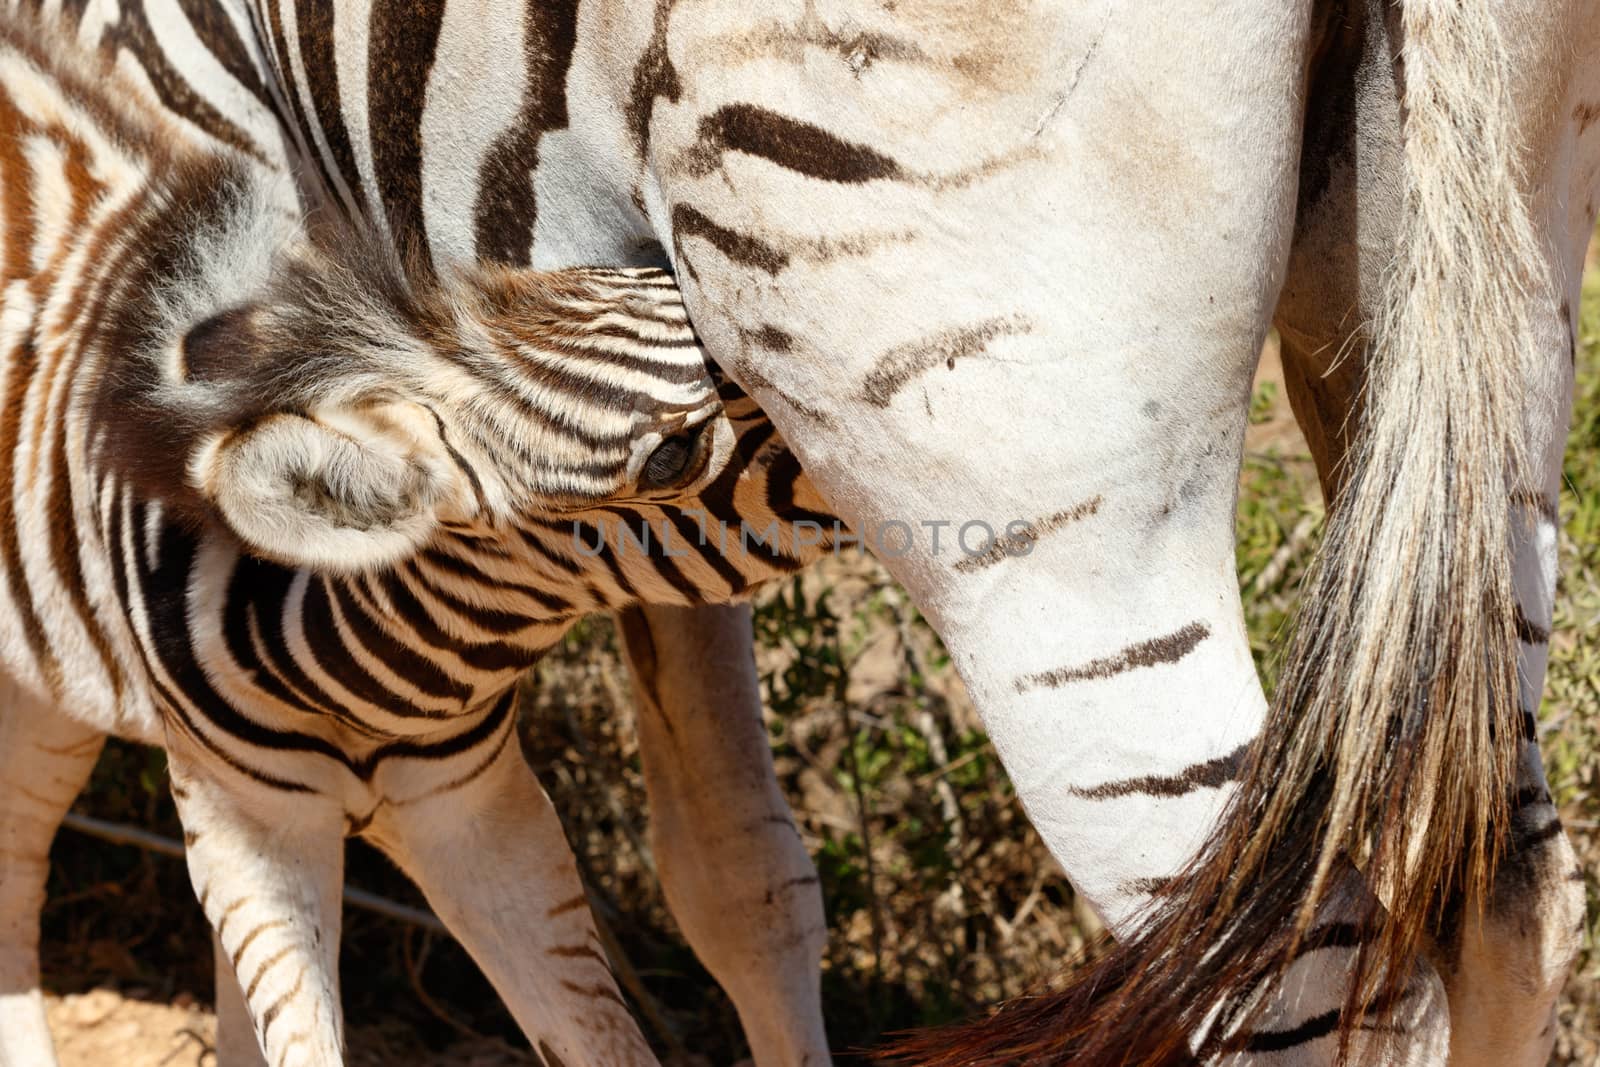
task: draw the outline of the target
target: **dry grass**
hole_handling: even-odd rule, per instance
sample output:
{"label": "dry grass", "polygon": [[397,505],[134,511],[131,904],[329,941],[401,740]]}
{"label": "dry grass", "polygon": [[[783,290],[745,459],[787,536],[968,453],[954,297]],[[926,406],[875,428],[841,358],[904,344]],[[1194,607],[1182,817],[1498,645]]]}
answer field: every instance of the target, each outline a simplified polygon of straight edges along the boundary
{"label": "dry grass", "polygon": [[[1086,949],[1098,931],[1026,821],[941,645],[905,597],[872,561],[845,558],[767,593],[757,610],[760,663],[778,769],[821,873],[832,927],[823,977],[831,1037],[838,1050],[868,1045],[886,1031],[944,1021],[1034,986]],[[655,882],[626,673],[609,622],[591,619],[538,669],[526,698],[525,745],[564,818],[584,874],[650,1001],[644,1025],[660,1051],[681,1063],[729,1064],[745,1054],[732,1008],[677,935]],[[1600,788],[1600,648],[1591,638],[1600,617],[1600,296],[1591,293],[1581,333],[1579,413],[1568,458],[1561,587],[1544,715],[1552,784],[1590,876],[1591,921],[1583,959],[1563,1005],[1557,1065],[1600,1063]],[[149,1001],[209,995],[208,941],[179,864],[64,834],[58,842],[45,932],[47,983],[62,992],[109,984]],[[416,1059],[421,1049],[451,1048],[450,1060],[486,1064],[532,1063],[498,1041],[523,1047],[498,1001],[457,946],[361,913],[349,914],[343,962],[347,1009],[358,1046],[372,1063]],[[1270,365],[1257,393],[1239,517],[1239,561],[1254,648],[1265,672],[1322,518],[1310,465],[1272,380]],[[113,745],[78,810],[175,833],[159,755]],[[412,902],[416,895],[382,859],[354,845],[349,870],[352,882]],[[464,1035],[482,1035],[467,1054]]]}

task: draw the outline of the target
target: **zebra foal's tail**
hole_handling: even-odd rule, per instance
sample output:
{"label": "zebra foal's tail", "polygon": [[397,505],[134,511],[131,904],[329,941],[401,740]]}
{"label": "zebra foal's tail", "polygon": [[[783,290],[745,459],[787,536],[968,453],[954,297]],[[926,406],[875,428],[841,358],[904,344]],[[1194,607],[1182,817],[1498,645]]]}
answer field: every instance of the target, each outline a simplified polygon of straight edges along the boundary
{"label": "zebra foal's tail", "polygon": [[[1534,315],[1548,295],[1546,272],[1519,182],[1512,60],[1496,0],[1406,0],[1402,8],[1404,208],[1394,259],[1372,330],[1364,408],[1262,737],[1212,842],[1160,897],[1140,932],[1060,993],[1013,1002],[982,1022],[912,1036],[887,1055],[935,1067],[984,1064],[1193,1064],[1248,1045],[1252,1010],[1297,956],[1316,944],[1359,944],[1344,1009],[1319,1023],[1347,1043],[1355,1029],[1383,1033],[1414,973],[1412,963],[1450,912],[1484,901],[1509,820],[1519,736],[1527,729],[1518,698],[1516,612],[1511,553],[1524,428],[1523,359],[1537,349]],[[1338,871],[1353,858],[1384,905],[1366,908],[1360,921],[1318,928],[1314,920],[1337,891]]]}

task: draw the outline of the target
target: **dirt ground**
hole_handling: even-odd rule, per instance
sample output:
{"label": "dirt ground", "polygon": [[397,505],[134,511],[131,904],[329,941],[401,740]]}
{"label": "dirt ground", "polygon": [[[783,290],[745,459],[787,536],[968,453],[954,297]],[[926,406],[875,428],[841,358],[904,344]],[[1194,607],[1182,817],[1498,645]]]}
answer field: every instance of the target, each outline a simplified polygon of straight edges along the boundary
{"label": "dirt ground", "polygon": [[[219,1067],[214,1050],[215,1017],[190,995],[180,994],[170,1003],[141,1000],[136,990],[125,993],[99,988],[88,993],[48,997],[48,1014],[62,1067]],[[479,1039],[458,1044],[441,1053],[419,1052],[411,1043],[399,1046],[381,1030],[359,1030],[351,1034],[349,1067],[390,1067],[403,1060],[408,1067],[530,1067],[538,1062],[531,1054],[520,1053],[493,1039]]]}
{"label": "dirt ground", "polygon": [[144,1002],[106,989],[48,999],[48,1015],[63,1067],[102,1067],[113,1064],[135,1067],[193,1067],[216,1062],[210,1051],[214,1037],[214,1019],[190,997],[182,994],[172,1004]]}

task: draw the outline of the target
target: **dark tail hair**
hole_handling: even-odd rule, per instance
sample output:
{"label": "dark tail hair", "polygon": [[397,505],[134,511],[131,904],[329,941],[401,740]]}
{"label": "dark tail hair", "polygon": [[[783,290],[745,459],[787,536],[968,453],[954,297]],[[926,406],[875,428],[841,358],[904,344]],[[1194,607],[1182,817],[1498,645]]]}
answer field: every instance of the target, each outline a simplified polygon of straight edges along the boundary
{"label": "dark tail hair", "polygon": [[[1262,990],[1310,947],[1333,940],[1360,945],[1338,1026],[1347,1055],[1354,1028],[1383,1033],[1415,972],[1415,960],[1453,909],[1484,901],[1507,827],[1523,718],[1517,687],[1516,605],[1510,550],[1524,430],[1523,359],[1538,349],[1532,320],[1550,285],[1519,183],[1511,59],[1492,0],[1404,0],[1404,199],[1396,253],[1372,332],[1362,420],[1311,576],[1265,729],[1213,841],[1165,891],[1130,941],[1074,978],[1064,992],[1011,1003],[983,1021],[912,1036],[884,1055],[933,1067],[1011,1064],[1192,1064],[1241,1045]],[[1353,859],[1380,900],[1355,923],[1318,931],[1312,922],[1339,890],[1337,873]]]}

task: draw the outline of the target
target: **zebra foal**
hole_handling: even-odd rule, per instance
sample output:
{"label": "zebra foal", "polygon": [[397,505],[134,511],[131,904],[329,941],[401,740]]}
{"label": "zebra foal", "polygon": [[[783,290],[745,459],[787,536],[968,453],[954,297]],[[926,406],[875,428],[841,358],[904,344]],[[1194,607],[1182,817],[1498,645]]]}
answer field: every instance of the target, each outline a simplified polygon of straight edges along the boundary
{"label": "zebra foal", "polygon": [[362,834],[406,869],[482,966],[545,1057],[568,1065],[652,1061],[606,967],[560,825],[514,743],[513,683],[581,614],[637,602],[724,602],[818,554],[826,540],[793,524],[829,525],[792,456],[751,402],[709,369],[670,277],[658,270],[445,268],[422,284],[388,245],[341,225],[309,227],[280,204],[279,171],[180,129],[140,89],[25,14],[0,17],[0,190],[4,204],[0,328],[0,669],[0,1065],[35,1067],[54,1063],[38,990],[37,927],[51,839],[109,733],[166,747],[195,889],[240,987],[262,1052],[273,1067],[343,1062],[336,964],[343,838]]}

